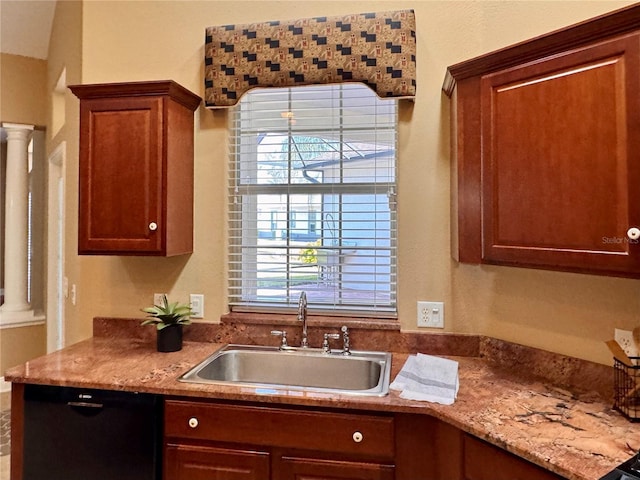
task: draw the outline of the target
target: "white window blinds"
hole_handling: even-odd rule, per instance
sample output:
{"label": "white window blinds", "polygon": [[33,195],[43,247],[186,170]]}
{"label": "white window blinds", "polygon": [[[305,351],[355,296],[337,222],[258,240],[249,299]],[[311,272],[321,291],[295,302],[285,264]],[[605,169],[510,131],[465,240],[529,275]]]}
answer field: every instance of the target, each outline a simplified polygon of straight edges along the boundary
{"label": "white window blinds", "polygon": [[396,224],[395,199],[397,101],[380,99],[365,85],[349,83],[337,85],[260,89],[249,91],[231,113],[229,213],[229,301],[232,310],[275,309],[296,305],[301,291],[306,291],[310,309],[348,314],[363,313],[369,316],[394,316],[396,309]]}

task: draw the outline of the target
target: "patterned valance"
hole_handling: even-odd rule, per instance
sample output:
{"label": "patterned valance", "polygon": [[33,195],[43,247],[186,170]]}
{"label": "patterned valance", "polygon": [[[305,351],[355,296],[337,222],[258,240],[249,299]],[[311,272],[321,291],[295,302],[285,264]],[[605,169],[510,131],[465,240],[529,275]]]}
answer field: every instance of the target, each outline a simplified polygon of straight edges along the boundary
{"label": "patterned valance", "polygon": [[379,97],[410,98],[416,95],[416,41],[414,10],[358,14],[335,17],[320,17],[296,20],[210,27],[206,29],[205,60],[205,105],[212,108],[233,106],[245,92],[255,87],[281,87],[312,84],[351,82],[362,82],[375,91]]}

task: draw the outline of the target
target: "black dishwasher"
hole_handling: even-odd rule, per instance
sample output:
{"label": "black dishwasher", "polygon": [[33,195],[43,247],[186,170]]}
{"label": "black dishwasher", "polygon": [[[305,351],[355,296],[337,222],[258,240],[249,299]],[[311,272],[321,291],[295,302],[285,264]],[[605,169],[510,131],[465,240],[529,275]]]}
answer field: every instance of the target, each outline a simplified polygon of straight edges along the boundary
{"label": "black dishwasher", "polygon": [[150,394],[104,390],[85,389],[27,384],[25,388],[23,480],[159,480],[161,476],[161,417],[162,402],[160,397]]}

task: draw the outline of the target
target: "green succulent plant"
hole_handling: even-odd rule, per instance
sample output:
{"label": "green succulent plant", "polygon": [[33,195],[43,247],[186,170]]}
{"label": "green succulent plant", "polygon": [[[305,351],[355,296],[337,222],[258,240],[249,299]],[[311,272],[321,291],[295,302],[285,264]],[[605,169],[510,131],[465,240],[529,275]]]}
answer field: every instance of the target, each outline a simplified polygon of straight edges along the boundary
{"label": "green succulent plant", "polygon": [[143,308],[142,311],[148,314],[148,318],[140,324],[145,325],[155,324],[158,331],[170,326],[179,324],[186,325],[191,324],[190,316],[193,312],[189,304],[180,304],[179,302],[169,303],[166,295],[162,295],[162,305],[154,305],[150,307]]}

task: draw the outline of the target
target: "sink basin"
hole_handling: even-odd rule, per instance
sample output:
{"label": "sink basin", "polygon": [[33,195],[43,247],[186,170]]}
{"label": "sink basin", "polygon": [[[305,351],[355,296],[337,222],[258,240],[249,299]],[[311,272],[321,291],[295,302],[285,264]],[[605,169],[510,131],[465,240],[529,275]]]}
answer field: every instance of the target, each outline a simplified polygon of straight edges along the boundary
{"label": "sink basin", "polygon": [[273,347],[238,345],[231,344],[219,350],[179,378],[183,382],[219,384],[247,385],[256,387],[289,389],[330,392],[342,394],[383,396],[388,393],[391,362],[391,354],[384,352],[352,351],[351,356],[344,356],[339,353],[324,353],[319,349],[290,348],[283,350]]}

